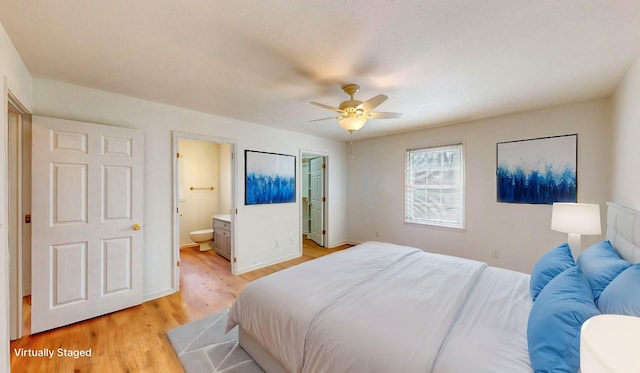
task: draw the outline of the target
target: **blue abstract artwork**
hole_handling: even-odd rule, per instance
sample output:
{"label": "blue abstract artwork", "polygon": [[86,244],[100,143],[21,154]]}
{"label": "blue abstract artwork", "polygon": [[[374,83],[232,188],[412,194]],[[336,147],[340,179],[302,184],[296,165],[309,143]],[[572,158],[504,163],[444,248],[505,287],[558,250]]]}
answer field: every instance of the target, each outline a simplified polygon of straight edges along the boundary
{"label": "blue abstract artwork", "polygon": [[551,204],[555,202],[577,202],[577,134],[560,136],[498,143],[497,148],[497,169],[496,173],[497,195],[497,202],[539,204]]}
{"label": "blue abstract artwork", "polygon": [[295,156],[282,154],[245,150],[245,204],[248,205],[281,203],[288,203],[295,202],[296,195],[295,162]]}

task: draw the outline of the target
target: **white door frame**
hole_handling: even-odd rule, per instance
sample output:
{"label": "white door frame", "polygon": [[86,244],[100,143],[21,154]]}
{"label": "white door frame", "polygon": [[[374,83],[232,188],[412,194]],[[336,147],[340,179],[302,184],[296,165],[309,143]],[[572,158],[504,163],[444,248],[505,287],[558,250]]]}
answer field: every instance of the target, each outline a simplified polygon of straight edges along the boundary
{"label": "white door frame", "polygon": [[237,264],[238,253],[235,246],[237,227],[236,188],[237,140],[233,139],[214,136],[177,131],[173,131],[172,160],[173,158],[173,207],[172,211],[173,231],[173,245],[174,249],[173,258],[173,290],[178,293],[180,284],[180,270],[179,266],[180,258],[180,242],[179,207],[180,178],[179,169],[179,162],[176,155],[179,153],[179,139],[188,139],[221,144],[227,144],[231,146],[232,157],[231,174],[231,209],[233,213],[231,215],[232,232],[231,237],[231,273],[235,275],[238,273]]}
{"label": "white door frame", "polygon": [[[301,174],[302,166],[302,157],[310,155],[324,157],[325,164],[326,166],[324,174],[324,193],[325,201],[323,205],[323,224],[325,232],[324,238],[323,240],[325,248],[329,248],[330,244],[329,235],[330,235],[329,224],[329,209],[330,201],[329,176],[330,158],[329,153],[315,150],[304,149],[300,149],[299,156],[299,169]],[[303,211],[302,213],[303,204],[300,202],[300,232],[303,232],[302,221]],[[302,251],[302,235],[300,235],[300,247]],[[302,195],[301,191],[302,183],[299,183],[300,187],[299,195]],[[300,181],[301,176],[297,177]]]}
{"label": "white door frame", "polygon": [[22,258],[22,231],[21,216],[23,216],[22,201],[22,123],[22,112],[9,101],[9,107],[13,109],[17,114],[17,123],[8,122],[8,146],[9,150],[8,163],[9,177],[8,175],[9,189],[9,218],[7,222],[9,231],[9,240],[13,240],[13,245],[9,246],[10,254],[11,312],[10,339],[15,340],[22,337],[22,299],[23,295],[22,270],[23,263]]}
{"label": "white door frame", "polygon": [[[8,116],[5,114],[0,117],[0,265],[4,267],[0,271],[0,304],[4,303],[3,309],[0,312],[0,348],[0,371],[9,371],[10,366],[9,347],[10,311],[10,284],[9,277],[10,267],[8,253],[8,233],[7,229],[8,211],[8,161],[6,157],[7,151],[7,130]],[[7,80],[4,75],[0,75],[0,108],[4,114],[8,112],[8,97]]]}
{"label": "white door frame", "polygon": [[[14,217],[7,215],[7,229],[15,230],[12,232],[7,231],[7,235],[14,235],[17,241],[15,247],[9,247],[10,257],[7,264],[9,267],[9,294],[10,298],[8,303],[9,329],[9,340],[15,340],[23,337],[23,314],[22,299],[24,295],[23,278],[23,251],[25,248],[23,245],[23,237],[22,218],[24,214],[23,205],[23,165],[24,159],[22,158],[24,141],[23,136],[24,131],[23,122],[24,116],[30,114],[28,110],[19,101],[11,92],[8,92],[5,104],[4,116],[7,126],[5,135],[6,136],[6,150],[8,153],[9,130],[7,117],[9,104],[18,112],[19,116],[18,124],[15,135],[17,140],[17,158],[15,164],[9,164],[9,159],[7,159],[7,171],[12,174],[16,173],[17,180],[11,180],[7,174],[7,198],[14,198],[17,204]],[[10,184],[15,183],[15,195],[10,195]],[[15,167],[18,169],[11,172],[11,167]],[[9,225],[10,221],[13,225]]]}

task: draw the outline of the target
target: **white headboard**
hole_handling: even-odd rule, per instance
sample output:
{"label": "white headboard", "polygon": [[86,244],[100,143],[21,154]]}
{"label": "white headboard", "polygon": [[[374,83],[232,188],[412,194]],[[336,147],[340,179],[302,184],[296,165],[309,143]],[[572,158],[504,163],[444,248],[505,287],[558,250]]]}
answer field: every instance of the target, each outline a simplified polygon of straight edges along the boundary
{"label": "white headboard", "polygon": [[627,208],[612,202],[607,202],[607,224],[606,237],[617,250],[624,259],[634,264],[640,262],[640,212]]}

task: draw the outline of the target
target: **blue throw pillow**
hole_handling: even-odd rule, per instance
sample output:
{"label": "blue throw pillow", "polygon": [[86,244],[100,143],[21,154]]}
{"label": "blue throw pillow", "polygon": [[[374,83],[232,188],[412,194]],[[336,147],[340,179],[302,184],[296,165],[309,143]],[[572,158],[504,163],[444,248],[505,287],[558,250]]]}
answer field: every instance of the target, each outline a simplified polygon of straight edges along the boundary
{"label": "blue throw pillow", "polygon": [[587,278],[592,289],[596,304],[598,304],[600,295],[610,282],[623,271],[628,268],[631,264],[622,258],[608,240],[596,243],[585,250],[578,258],[577,263]]}
{"label": "blue throw pillow", "polygon": [[588,281],[578,266],[573,266],[552,279],[542,290],[534,303],[529,316],[527,331],[527,335],[531,365],[535,372],[578,372],[580,365],[579,349],[580,345],[580,330],[582,323],[599,312],[594,303],[591,289]]}
{"label": "blue throw pillow", "polygon": [[569,246],[567,243],[563,243],[563,244],[548,252],[541,257],[536,263],[533,269],[530,279],[530,289],[532,300],[535,301],[541,290],[546,286],[548,282],[568,268],[575,266],[575,262]]}
{"label": "blue throw pillow", "polygon": [[599,298],[598,307],[602,313],[627,315],[640,317],[640,264],[635,264],[625,270],[621,273],[604,289]]}

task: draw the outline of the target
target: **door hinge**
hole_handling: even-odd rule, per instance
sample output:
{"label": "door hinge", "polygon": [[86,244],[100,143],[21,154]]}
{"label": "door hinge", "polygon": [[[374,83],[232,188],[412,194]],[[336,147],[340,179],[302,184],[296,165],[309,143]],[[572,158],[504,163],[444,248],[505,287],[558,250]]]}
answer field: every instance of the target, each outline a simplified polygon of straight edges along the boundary
{"label": "door hinge", "polygon": [[326,198],[324,197],[322,197],[321,201],[324,202],[326,201]]}
{"label": "door hinge", "polygon": [[324,230],[322,230],[322,234],[325,235],[326,233],[326,231]]}
{"label": "door hinge", "polygon": [[234,263],[237,262],[237,258],[236,257],[232,258],[234,259]]}
{"label": "door hinge", "polygon": [[181,262],[179,261],[177,261],[176,264],[177,267],[180,267]]}
{"label": "door hinge", "polygon": [[176,158],[180,158],[180,153],[178,153],[180,152],[176,153]]}
{"label": "door hinge", "polygon": [[27,224],[31,223],[31,216],[30,214],[26,214],[25,217],[25,223]]}
{"label": "door hinge", "polygon": [[322,169],[326,169],[326,164],[323,163],[322,165]]}

